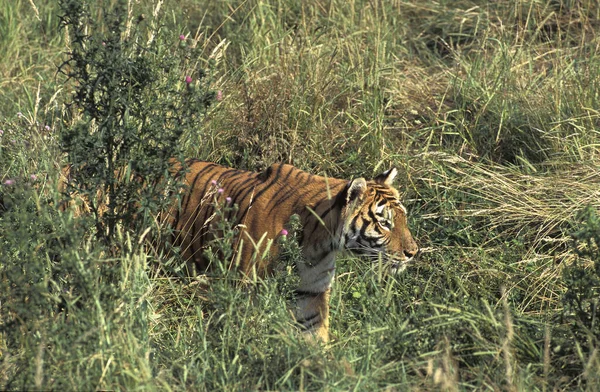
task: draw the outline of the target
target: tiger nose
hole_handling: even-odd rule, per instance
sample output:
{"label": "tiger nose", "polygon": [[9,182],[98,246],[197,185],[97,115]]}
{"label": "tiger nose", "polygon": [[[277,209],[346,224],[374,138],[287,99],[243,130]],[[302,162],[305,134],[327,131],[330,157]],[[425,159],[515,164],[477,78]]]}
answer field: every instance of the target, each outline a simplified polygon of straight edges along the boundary
{"label": "tiger nose", "polygon": [[407,258],[412,258],[416,256],[418,254],[419,250],[418,246],[415,245],[410,247],[410,249],[405,249],[403,250],[404,254]]}

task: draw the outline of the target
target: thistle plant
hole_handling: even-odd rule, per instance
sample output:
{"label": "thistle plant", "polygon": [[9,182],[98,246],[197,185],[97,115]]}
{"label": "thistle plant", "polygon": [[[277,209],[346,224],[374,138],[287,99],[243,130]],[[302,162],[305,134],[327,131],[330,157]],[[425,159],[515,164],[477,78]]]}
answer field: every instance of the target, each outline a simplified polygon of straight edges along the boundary
{"label": "thistle plant", "polygon": [[[572,332],[579,344],[589,352],[596,350],[600,347],[600,243],[600,218],[594,208],[589,206],[581,211],[578,217],[581,223],[581,228],[572,234],[574,241],[575,250],[579,257],[573,264],[565,268],[563,275],[567,289],[563,297],[563,302],[565,306],[564,314],[572,328]],[[585,264],[585,259],[593,261],[593,267],[588,269]]]}
{"label": "thistle plant", "polygon": [[[94,10],[88,3],[77,0],[61,0],[61,22],[70,37],[70,49],[59,71],[66,76],[64,83],[73,91],[68,107],[72,117],[60,134],[62,150],[66,153],[70,167],[66,191],[68,199],[79,195],[85,199],[94,217],[96,235],[106,243],[112,242],[118,224],[137,229],[145,227],[153,216],[173,202],[172,195],[178,194],[181,186],[168,172],[174,163],[183,161],[182,138],[195,138],[200,136],[203,117],[217,94],[209,89],[210,77],[205,69],[195,69],[190,60],[201,56],[197,49],[163,27],[158,13],[148,20],[143,14],[131,18],[126,1],[121,0],[111,9]],[[99,12],[102,17],[96,22],[93,12]]]}

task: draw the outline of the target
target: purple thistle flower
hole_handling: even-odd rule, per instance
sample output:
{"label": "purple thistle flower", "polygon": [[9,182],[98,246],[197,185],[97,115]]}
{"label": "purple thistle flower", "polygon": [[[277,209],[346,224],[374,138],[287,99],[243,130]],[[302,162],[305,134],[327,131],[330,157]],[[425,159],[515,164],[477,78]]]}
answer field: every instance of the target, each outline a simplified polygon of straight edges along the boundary
{"label": "purple thistle flower", "polygon": [[229,203],[227,204],[231,203],[232,199],[231,197],[226,197],[226,203]]}
{"label": "purple thistle flower", "polygon": [[183,34],[182,33],[179,37],[180,40],[183,41],[186,39],[185,35]]}
{"label": "purple thistle flower", "polygon": [[218,90],[216,94],[216,100],[218,101],[222,101],[223,97],[223,94],[221,90]]}
{"label": "purple thistle flower", "polygon": [[219,188],[217,192],[220,194],[221,194],[225,191],[224,190],[223,188]]}
{"label": "purple thistle flower", "polygon": [[282,229],[280,233],[281,236],[285,236],[284,237],[288,235],[288,231],[286,229]]}
{"label": "purple thistle flower", "polygon": [[217,185],[217,181],[216,180],[212,180],[211,183],[213,185]]}
{"label": "purple thistle flower", "polygon": [[44,128],[46,131],[50,131],[51,129],[52,128],[48,125],[45,125]]}
{"label": "purple thistle flower", "polygon": [[8,179],[4,181],[4,185],[7,186],[11,186],[15,184],[16,182],[16,181],[12,179]]}
{"label": "purple thistle flower", "polygon": [[189,85],[192,81],[192,77],[188,75],[186,76],[185,77],[185,82]]}
{"label": "purple thistle flower", "polygon": [[36,181],[38,178],[36,174],[32,174],[31,173],[30,178],[32,181]]}

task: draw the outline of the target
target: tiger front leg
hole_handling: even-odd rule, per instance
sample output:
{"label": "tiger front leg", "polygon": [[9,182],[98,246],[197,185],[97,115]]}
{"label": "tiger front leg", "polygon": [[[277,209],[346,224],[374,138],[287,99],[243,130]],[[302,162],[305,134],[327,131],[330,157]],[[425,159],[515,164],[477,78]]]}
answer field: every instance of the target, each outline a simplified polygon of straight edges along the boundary
{"label": "tiger front leg", "polygon": [[302,327],[303,331],[308,339],[315,339],[324,342],[329,342],[329,302],[331,289],[328,289],[324,292],[319,293],[301,292],[297,292],[297,303],[296,320]]}

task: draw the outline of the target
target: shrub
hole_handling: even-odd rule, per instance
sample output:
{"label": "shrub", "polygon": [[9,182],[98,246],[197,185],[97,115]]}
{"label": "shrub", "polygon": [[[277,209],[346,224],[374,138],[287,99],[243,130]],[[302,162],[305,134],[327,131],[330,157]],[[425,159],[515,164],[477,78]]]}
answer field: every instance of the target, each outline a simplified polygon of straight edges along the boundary
{"label": "shrub", "polygon": [[72,112],[72,124],[61,131],[61,145],[71,165],[66,194],[71,198],[77,193],[86,200],[94,217],[97,236],[109,243],[114,236],[117,223],[138,229],[148,223],[151,217],[172,202],[172,195],[181,187],[168,174],[173,161],[183,161],[182,137],[201,139],[202,120],[216,93],[208,89],[210,79],[205,69],[197,69],[191,60],[200,57],[194,43],[188,46],[186,37],[173,34],[161,25],[161,17],[156,14],[148,22],[142,13],[137,18],[129,17],[126,1],[120,0],[112,9],[104,8],[95,11],[101,16],[97,23],[89,4],[75,0],[62,0],[61,4],[62,12],[62,26],[68,31],[71,47],[66,60],[59,68],[66,77],[65,83],[74,90],[69,105]]}
{"label": "shrub", "polygon": [[[600,218],[594,208],[588,206],[578,215],[581,222],[581,228],[573,234],[575,250],[580,257],[571,265],[565,268],[563,275],[567,289],[563,297],[564,309],[564,315],[572,328],[572,332],[577,344],[583,348],[586,354],[591,354],[600,347],[600,238]],[[586,259],[594,262],[590,269],[586,264]]]}

